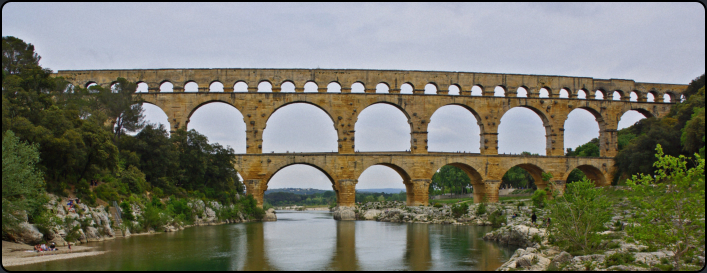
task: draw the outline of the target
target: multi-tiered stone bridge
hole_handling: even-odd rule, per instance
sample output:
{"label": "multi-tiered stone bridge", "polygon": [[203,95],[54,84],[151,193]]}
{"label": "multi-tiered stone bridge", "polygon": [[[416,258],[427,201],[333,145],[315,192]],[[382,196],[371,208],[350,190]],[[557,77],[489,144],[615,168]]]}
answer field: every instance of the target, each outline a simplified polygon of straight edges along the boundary
{"label": "multi-tiered stone bridge", "polygon": [[[101,85],[110,87],[120,76],[134,82],[147,83],[148,92],[138,94],[148,103],[156,105],[167,114],[171,128],[186,128],[192,113],[202,105],[213,102],[222,102],[232,105],[243,114],[246,127],[246,154],[236,155],[235,166],[243,178],[247,192],[253,194],[260,206],[269,180],[282,168],[295,164],[306,164],[319,169],[330,179],[341,207],[352,207],[355,203],[355,187],[362,172],[372,165],[383,165],[394,169],[402,178],[407,190],[407,205],[428,204],[428,187],[434,172],[445,165],[452,165],[464,170],[471,179],[476,200],[498,201],[498,192],[502,177],[511,167],[520,166],[531,174],[539,189],[549,186],[540,178],[543,171],[552,174],[554,185],[564,191],[565,181],[571,170],[577,167],[598,185],[610,185],[614,171],[613,157],[617,154],[617,128],[620,117],[629,110],[635,110],[648,117],[660,117],[668,113],[672,103],[679,100],[687,85],[642,83],[631,80],[578,77],[460,72],[322,69],[138,69],[134,70],[102,70],[58,71],[57,75],[77,86]],[[312,104],[327,113],[333,122],[338,136],[338,151],[331,153],[262,153],[262,136],[268,119],[277,109],[292,103]],[[379,103],[389,104],[397,108],[407,117],[411,133],[410,151],[405,152],[355,152],[355,124],[360,113],[367,107]],[[466,154],[427,151],[427,129],[431,116],[437,109],[447,105],[462,106],[474,115],[480,128],[480,154]],[[502,115],[514,107],[528,108],[537,114],[543,122],[546,133],[546,156],[498,155],[498,130]],[[564,157],[564,126],[570,112],[577,108],[585,109],[593,114],[600,128],[600,157],[591,158]],[[207,92],[214,81],[223,84],[224,92]],[[304,93],[304,85],[310,82],[317,84],[317,93]],[[198,92],[184,92],[184,86],[193,81],[198,85]],[[266,81],[273,87],[267,92],[258,92],[258,85]],[[351,93],[351,86],[357,83],[363,84],[364,93]],[[247,84],[247,92],[234,92],[234,86],[240,82]],[[294,85],[294,92],[281,92],[281,86],[288,82]],[[173,84],[173,92],[160,92],[160,86],[166,83]],[[340,93],[327,92],[331,82],[340,85]],[[378,84],[385,84],[390,93],[375,93]],[[437,89],[436,94],[425,94],[425,87],[430,83]],[[408,84],[413,94],[401,94],[401,86]],[[493,96],[497,86],[504,90],[503,97]],[[481,96],[471,96],[474,86],[482,90]],[[527,97],[518,97],[517,89],[523,87]],[[449,95],[449,88],[460,90],[458,95]],[[604,99],[592,99],[597,92],[602,93]],[[656,102],[662,97],[669,97],[668,101]],[[616,92],[621,99],[612,100]]]}

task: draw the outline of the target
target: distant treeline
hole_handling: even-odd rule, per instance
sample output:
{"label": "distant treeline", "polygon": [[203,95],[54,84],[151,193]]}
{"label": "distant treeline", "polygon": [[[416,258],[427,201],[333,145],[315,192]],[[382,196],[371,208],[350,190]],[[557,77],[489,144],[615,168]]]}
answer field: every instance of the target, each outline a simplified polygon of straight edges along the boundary
{"label": "distant treeline", "polygon": [[[324,191],[320,193],[306,194],[298,194],[291,192],[269,192],[264,195],[266,206],[290,206],[294,205],[303,206],[319,206],[323,205],[334,206],[337,204],[335,193],[332,191]],[[401,191],[400,193],[386,193],[360,192],[356,192],[356,202],[366,203],[364,202],[387,201],[406,201],[407,196],[405,192]]]}

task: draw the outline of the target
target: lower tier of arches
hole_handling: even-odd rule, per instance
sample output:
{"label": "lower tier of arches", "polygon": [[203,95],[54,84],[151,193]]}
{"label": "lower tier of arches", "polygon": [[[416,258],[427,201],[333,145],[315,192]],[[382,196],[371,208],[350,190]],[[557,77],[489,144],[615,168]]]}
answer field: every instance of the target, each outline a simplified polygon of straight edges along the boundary
{"label": "lower tier of arches", "polygon": [[[598,186],[608,186],[613,179],[614,167],[613,158],[602,157],[598,158],[552,156],[453,154],[436,154],[414,155],[403,153],[382,154],[384,153],[346,155],[335,153],[283,153],[278,154],[242,154],[236,156],[235,167],[243,178],[247,193],[254,196],[260,207],[263,203],[263,196],[270,180],[278,171],[288,166],[299,164],[309,165],[323,172],[331,182],[336,195],[339,207],[355,207],[355,191],[358,179],[367,168],[376,165],[380,165],[392,168],[402,177],[407,193],[407,206],[428,205],[429,186],[434,173],[444,165],[451,165],[461,169],[468,175],[474,188],[475,202],[486,199],[490,202],[498,202],[500,185],[504,174],[512,167],[519,166],[530,173],[539,189],[555,186],[557,191],[564,192],[565,182],[571,171],[576,168],[580,169]],[[543,180],[543,173],[551,174],[552,178],[547,181]]]}

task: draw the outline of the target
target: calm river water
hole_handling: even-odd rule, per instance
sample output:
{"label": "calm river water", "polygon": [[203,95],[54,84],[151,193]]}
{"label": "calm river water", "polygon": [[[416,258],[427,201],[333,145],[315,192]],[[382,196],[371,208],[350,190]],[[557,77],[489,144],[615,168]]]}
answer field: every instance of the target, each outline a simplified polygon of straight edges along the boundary
{"label": "calm river water", "polygon": [[175,232],[140,236],[86,244],[110,252],[100,255],[6,268],[10,270],[178,270],[402,270],[494,270],[508,260],[516,248],[484,241],[480,238],[492,228],[473,226],[393,223],[369,221],[334,221],[330,212],[301,212],[277,211],[278,222],[234,224],[194,227]]}

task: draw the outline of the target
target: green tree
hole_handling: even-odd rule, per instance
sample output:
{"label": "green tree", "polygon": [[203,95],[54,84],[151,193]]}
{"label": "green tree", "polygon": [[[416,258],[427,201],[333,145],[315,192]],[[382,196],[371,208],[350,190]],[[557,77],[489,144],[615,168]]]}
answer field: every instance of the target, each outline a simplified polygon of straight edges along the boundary
{"label": "green tree", "polygon": [[39,61],[41,58],[38,54],[34,52],[34,45],[26,43],[22,40],[12,36],[2,37],[2,63],[3,75],[8,74],[10,75],[19,73],[29,67],[34,67],[38,66]]}
{"label": "green tree", "polygon": [[2,146],[2,228],[4,233],[13,228],[22,221],[22,215],[27,211],[31,210],[30,202],[43,192],[44,181],[42,173],[36,167],[39,157],[38,148],[36,144],[30,144],[19,140],[12,131],[8,131],[3,135]]}
{"label": "green tree", "polygon": [[470,180],[466,173],[462,170],[456,167],[449,165],[445,165],[437,172],[433,175],[432,180],[429,186],[430,188],[430,193],[437,192],[445,193],[450,192],[461,194],[467,192],[468,187],[471,185]]}
{"label": "green tree", "polygon": [[502,186],[509,186],[515,188],[530,188],[536,183],[530,174],[530,173],[521,167],[517,166],[514,166],[507,171],[502,178]]}
{"label": "green tree", "polygon": [[574,151],[570,148],[567,149],[566,156],[571,157],[569,156],[580,157],[600,157],[599,146],[599,142],[598,138],[591,139],[591,141],[577,147]]}
{"label": "green tree", "polygon": [[135,132],[141,129],[145,126],[142,104],[142,98],[133,94],[137,88],[137,83],[129,82],[124,78],[118,78],[115,84],[109,88],[105,88],[97,85],[91,87],[90,89],[96,92],[98,107],[99,110],[104,113],[111,122],[113,135],[118,140],[126,131]]}
{"label": "green tree", "polygon": [[[705,136],[705,107],[696,107],[692,109],[693,113],[690,119],[686,122],[685,126],[682,130],[681,141],[682,146],[683,144],[683,150],[689,153],[695,153],[699,151],[699,149],[705,146],[704,138]],[[697,94],[698,96],[700,95],[704,97],[705,87],[702,87]]]}
{"label": "green tree", "polygon": [[607,198],[605,197],[603,188],[595,188],[593,183],[589,180],[585,179],[574,183],[568,184],[565,193],[549,201],[547,205],[552,220],[550,229],[557,245],[572,251],[580,250],[586,254],[592,253],[599,247],[601,239],[599,232],[603,230],[603,224],[611,219],[611,215],[608,209],[611,205]]}
{"label": "green tree", "polygon": [[547,193],[544,189],[539,189],[535,191],[531,197],[531,199],[535,207],[542,208],[546,205],[545,204],[547,197]]}
{"label": "green tree", "polygon": [[627,180],[627,184],[631,187],[635,194],[631,199],[635,205],[636,216],[631,219],[627,232],[639,241],[649,245],[668,249],[674,253],[673,260],[676,270],[680,270],[680,260],[683,256],[688,255],[699,247],[704,245],[705,235],[705,160],[696,154],[697,165],[692,168],[688,168],[687,158],[683,156],[675,157],[664,154],[661,146],[657,144],[656,151],[655,175],[640,174]]}

